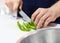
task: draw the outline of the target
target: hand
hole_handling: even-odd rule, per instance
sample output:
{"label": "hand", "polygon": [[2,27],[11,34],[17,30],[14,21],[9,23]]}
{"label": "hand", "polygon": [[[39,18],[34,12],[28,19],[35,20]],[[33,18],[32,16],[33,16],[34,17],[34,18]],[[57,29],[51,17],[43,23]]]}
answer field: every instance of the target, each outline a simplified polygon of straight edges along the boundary
{"label": "hand", "polygon": [[54,9],[48,8],[38,8],[32,15],[31,19],[32,19],[37,27],[38,28],[42,27],[40,26],[47,27],[47,25],[51,22],[55,21],[57,17],[58,19],[59,15]]}
{"label": "hand", "polygon": [[19,4],[20,6],[20,10],[22,7],[22,0],[5,0],[5,4],[13,11],[17,11]]}

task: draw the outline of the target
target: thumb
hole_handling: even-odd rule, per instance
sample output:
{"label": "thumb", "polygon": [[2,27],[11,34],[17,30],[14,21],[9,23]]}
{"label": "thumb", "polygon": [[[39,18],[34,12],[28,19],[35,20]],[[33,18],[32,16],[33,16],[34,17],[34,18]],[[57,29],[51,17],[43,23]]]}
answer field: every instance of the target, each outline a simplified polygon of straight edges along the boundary
{"label": "thumb", "polygon": [[13,11],[17,11],[19,4],[20,3],[14,3],[13,7]]}

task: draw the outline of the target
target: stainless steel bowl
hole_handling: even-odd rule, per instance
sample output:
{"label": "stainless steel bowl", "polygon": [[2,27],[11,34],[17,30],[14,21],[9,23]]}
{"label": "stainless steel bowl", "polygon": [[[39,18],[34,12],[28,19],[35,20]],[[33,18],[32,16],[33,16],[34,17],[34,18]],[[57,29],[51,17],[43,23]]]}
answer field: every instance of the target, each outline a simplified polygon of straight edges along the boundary
{"label": "stainless steel bowl", "polygon": [[42,29],[41,31],[41,29],[33,32],[29,35],[19,42],[20,43],[60,43],[60,29],[58,28],[53,29],[55,28],[53,28],[49,28],[51,29]]}

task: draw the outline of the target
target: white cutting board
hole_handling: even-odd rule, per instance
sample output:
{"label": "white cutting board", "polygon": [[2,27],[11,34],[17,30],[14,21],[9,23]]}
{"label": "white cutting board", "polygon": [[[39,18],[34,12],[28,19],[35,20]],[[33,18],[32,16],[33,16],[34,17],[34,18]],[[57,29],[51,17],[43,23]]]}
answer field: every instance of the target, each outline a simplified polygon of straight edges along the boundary
{"label": "white cutting board", "polygon": [[[18,21],[16,18],[12,17],[12,13],[10,16],[9,14],[9,10],[7,6],[3,3],[2,2],[1,0],[0,1],[0,43],[16,43],[17,40],[22,36],[23,36],[29,32],[24,32],[20,31],[20,30],[17,25],[17,21]],[[22,21],[21,18],[20,21]],[[14,13],[14,15],[15,15],[15,14]]]}
{"label": "white cutting board", "polygon": [[[17,25],[17,22],[18,20],[10,15],[3,14],[5,15],[0,15],[0,43],[16,43],[17,40],[23,36],[29,32],[24,32],[20,31]],[[59,24],[54,27],[54,28],[57,27],[59,27],[60,25]],[[22,19],[19,20],[22,21]]]}
{"label": "white cutting board", "polygon": [[[0,43],[16,43],[17,40],[22,36],[23,36],[29,32],[24,32],[20,31],[20,30],[17,25],[17,21],[19,21],[17,19],[12,17],[13,16],[7,15],[3,14],[5,15],[0,15]],[[21,19],[20,20],[21,22]]]}

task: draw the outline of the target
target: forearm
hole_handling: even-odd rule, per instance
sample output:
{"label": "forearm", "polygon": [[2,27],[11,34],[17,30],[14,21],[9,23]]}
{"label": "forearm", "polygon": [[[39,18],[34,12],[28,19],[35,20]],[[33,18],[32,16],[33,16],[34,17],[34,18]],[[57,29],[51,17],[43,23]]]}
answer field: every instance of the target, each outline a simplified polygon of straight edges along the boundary
{"label": "forearm", "polygon": [[57,15],[58,13],[60,17],[60,0],[52,6],[51,7],[52,10],[56,12],[57,12]]}

